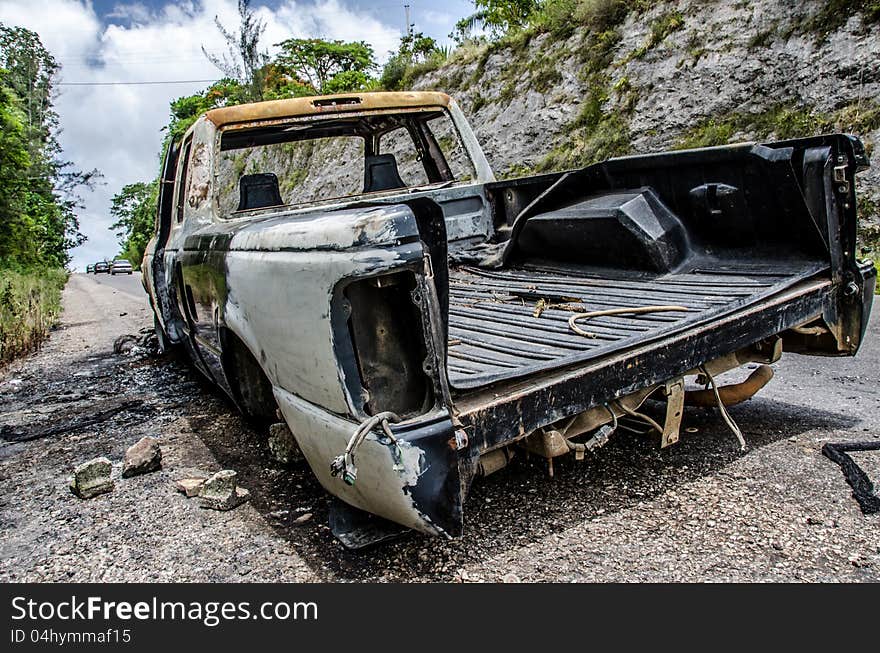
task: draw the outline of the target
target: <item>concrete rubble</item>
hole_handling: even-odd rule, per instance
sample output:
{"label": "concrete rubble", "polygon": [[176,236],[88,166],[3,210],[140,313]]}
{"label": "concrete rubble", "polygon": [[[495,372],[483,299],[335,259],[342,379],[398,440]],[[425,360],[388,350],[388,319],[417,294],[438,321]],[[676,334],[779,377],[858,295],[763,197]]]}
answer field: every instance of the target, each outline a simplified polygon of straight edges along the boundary
{"label": "concrete rubble", "polygon": [[123,478],[127,478],[142,474],[149,473],[161,469],[162,463],[162,455],[158,440],[154,437],[149,436],[145,436],[126,450],[122,474]]}
{"label": "concrete rubble", "polygon": [[198,496],[200,500],[200,506],[204,508],[225,511],[235,508],[248,500],[249,496],[249,491],[236,485],[237,475],[234,470],[222,470],[209,478],[201,485]]}
{"label": "concrete rubble", "polygon": [[81,499],[88,499],[112,491],[115,485],[111,478],[112,464],[107,457],[99,457],[76,466],[70,485],[71,491]]}
{"label": "concrete rubble", "polygon": [[178,480],[175,484],[176,489],[188,498],[197,497],[206,480],[206,477],[190,477]]}
{"label": "concrete rubble", "polygon": [[268,447],[273,458],[278,462],[282,464],[290,464],[302,460],[303,456],[292,433],[286,423],[281,422],[273,424],[269,427]]}

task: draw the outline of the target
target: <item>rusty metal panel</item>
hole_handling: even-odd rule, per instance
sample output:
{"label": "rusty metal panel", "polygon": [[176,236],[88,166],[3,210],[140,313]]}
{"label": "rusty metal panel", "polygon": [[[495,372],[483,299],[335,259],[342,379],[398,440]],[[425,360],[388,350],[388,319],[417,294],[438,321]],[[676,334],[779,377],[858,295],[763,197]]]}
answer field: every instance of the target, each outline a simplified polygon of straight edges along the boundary
{"label": "rusty metal panel", "polygon": [[[207,119],[217,126],[261,120],[267,120],[290,117],[352,111],[433,106],[446,107],[450,104],[450,96],[441,92],[383,92],[379,93],[353,93],[325,96],[294,98],[231,106],[214,109],[207,112]],[[355,98],[357,102],[346,103]]]}

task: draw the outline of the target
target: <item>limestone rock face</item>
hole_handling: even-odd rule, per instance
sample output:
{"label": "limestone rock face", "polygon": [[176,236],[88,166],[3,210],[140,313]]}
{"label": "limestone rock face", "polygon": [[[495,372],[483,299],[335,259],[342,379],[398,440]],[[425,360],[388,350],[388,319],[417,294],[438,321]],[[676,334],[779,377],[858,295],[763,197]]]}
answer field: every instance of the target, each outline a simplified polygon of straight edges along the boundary
{"label": "limestone rock face", "polygon": [[[583,165],[593,155],[650,153],[688,145],[700,131],[713,131],[711,143],[785,139],[793,128],[811,135],[831,131],[858,133],[876,160],[880,133],[880,26],[855,11],[841,19],[825,15],[827,0],[715,2],[700,0],[672,0],[655,3],[646,11],[633,11],[603,34],[609,46],[607,59],[596,65],[597,39],[583,26],[577,24],[566,38],[546,33],[506,45],[457,51],[440,67],[414,79],[414,90],[443,90],[458,100],[498,177],[521,176],[537,169],[559,169]],[[880,164],[856,176],[862,229],[880,223]],[[590,98],[600,101],[600,121],[578,120]],[[578,158],[548,157],[555,150],[562,153],[578,151]],[[615,148],[598,147],[613,139]]]}
{"label": "limestone rock face", "polygon": [[115,483],[111,480],[112,464],[110,460],[105,457],[99,457],[76,466],[70,486],[72,492],[81,499],[88,499],[112,491]]}
{"label": "limestone rock face", "polygon": [[162,453],[157,439],[150,436],[145,436],[126,451],[123,468],[122,476],[126,478],[155,471],[161,469]]}

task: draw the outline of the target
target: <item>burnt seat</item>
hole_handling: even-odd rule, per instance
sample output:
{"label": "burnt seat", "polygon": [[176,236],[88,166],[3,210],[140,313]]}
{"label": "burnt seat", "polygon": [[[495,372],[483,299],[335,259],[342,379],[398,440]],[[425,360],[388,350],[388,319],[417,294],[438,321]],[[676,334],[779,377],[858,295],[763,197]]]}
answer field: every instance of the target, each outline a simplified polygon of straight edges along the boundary
{"label": "burnt seat", "polygon": [[258,173],[241,176],[239,184],[240,192],[240,199],[237,211],[243,211],[282,205],[283,203],[280,192],[277,176],[273,173]]}
{"label": "burnt seat", "polygon": [[392,153],[387,154],[369,155],[365,156],[364,183],[364,192],[366,193],[407,187],[399,175],[396,159]]}

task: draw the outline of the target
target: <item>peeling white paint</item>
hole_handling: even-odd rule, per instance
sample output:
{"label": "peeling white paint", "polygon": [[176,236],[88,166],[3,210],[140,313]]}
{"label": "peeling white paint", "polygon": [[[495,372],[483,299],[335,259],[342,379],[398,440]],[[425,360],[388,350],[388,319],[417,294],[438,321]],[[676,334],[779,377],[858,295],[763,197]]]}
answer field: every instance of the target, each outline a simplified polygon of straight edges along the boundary
{"label": "peeling white paint", "polygon": [[396,268],[409,261],[421,258],[421,245],[415,244],[400,250],[376,249],[352,251],[293,252],[289,251],[266,252],[230,251],[226,258],[229,295],[224,312],[226,325],[242,339],[259,360],[271,360],[273,365],[263,367],[272,383],[337,413],[349,413],[349,407],[333,342],[330,308],[333,289],[341,279],[372,274]]}
{"label": "peeling white paint", "polygon": [[242,229],[234,236],[229,249],[264,251],[334,249],[345,249],[365,244],[373,246],[392,245],[401,237],[417,235],[411,231],[399,228],[408,222],[415,228],[412,212],[405,206],[391,206],[372,209],[352,209],[293,216],[285,216],[257,222]]}

